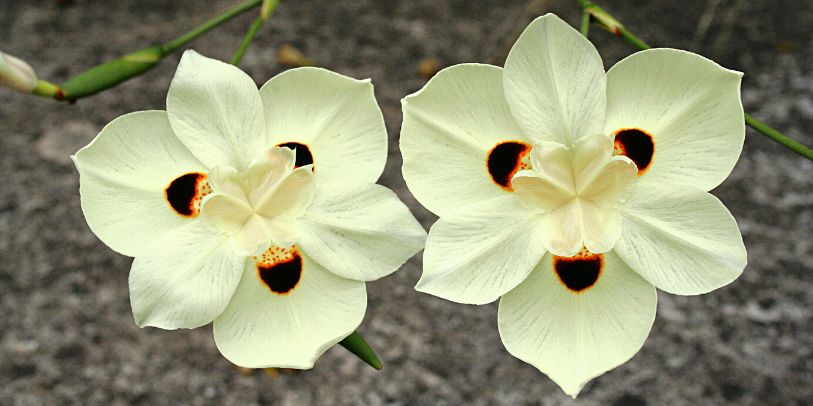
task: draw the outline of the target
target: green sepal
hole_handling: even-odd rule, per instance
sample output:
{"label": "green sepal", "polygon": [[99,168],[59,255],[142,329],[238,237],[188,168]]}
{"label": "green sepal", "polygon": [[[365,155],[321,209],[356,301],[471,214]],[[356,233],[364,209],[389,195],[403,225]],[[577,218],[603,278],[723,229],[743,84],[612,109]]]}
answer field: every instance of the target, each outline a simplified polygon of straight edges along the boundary
{"label": "green sepal", "polygon": [[150,69],[157,65],[166,54],[162,46],[154,46],[127,54],[115,60],[92,68],[70,79],[61,85],[62,94],[59,98],[67,100],[73,100],[91,95],[117,85]]}
{"label": "green sepal", "polygon": [[377,370],[382,370],[383,365],[373,350],[360,334],[355,331],[353,333],[338,343],[369,365]]}

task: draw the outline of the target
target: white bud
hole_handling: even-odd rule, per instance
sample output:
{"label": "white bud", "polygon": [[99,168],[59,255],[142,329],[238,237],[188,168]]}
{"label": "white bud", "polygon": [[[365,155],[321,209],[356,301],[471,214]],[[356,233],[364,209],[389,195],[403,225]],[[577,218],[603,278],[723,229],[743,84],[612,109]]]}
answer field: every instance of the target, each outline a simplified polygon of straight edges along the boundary
{"label": "white bud", "polygon": [[0,52],[0,86],[6,87],[24,93],[30,93],[36,88],[38,80],[36,75],[32,67],[22,60],[13,56]]}

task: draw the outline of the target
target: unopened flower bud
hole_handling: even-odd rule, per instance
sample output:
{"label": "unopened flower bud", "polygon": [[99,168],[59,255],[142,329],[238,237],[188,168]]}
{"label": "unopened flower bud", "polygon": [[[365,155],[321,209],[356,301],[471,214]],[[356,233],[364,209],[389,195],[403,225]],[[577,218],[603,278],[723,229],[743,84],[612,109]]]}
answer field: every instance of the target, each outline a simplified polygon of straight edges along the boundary
{"label": "unopened flower bud", "polygon": [[0,86],[6,87],[24,93],[30,93],[37,87],[37,77],[32,67],[22,60],[13,56],[0,52]]}

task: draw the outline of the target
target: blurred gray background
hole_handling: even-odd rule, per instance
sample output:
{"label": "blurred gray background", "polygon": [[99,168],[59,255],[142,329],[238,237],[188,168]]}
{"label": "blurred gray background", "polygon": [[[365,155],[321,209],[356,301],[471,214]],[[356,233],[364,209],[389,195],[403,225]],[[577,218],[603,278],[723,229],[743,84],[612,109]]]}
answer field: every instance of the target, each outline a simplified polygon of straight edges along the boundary
{"label": "blurred gray background", "polygon": [[[261,371],[239,371],[217,353],[209,327],[177,332],[137,328],[130,313],[127,279],[131,259],[115,254],[96,239],[86,226],[79,206],[77,174],[68,157],[116,116],[136,110],[161,109],[179,55],[172,55],[156,69],[117,88],[71,105],[0,90],[0,405],[80,404],[452,404],[567,404],[571,402],[546,376],[511,356],[503,349],[496,327],[496,304],[477,307],[456,304],[412,291],[420,273],[420,255],[394,275],[368,285],[369,307],[361,332],[377,350],[386,368],[377,373],[338,346],[326,353],[313,370],[272,376]],[[813,404],[813,164],[749,130],[743,154],[731,177],[715,191],[737,218],[748,248],[749,264],[742,277],[726,288],[697,298],[659,294],[658,316],[645,347],[631,361],[588,384],[577,402],[584,404]],[[381,183],[394,189],[410,205],[427,230],[436,218],[416,203],[400,178],[401,159],[397,148],[401,97],[420,88],[427,80],[416,72],[421,60],[434,57],[441,67],[462,62],[502,62],[511,43],[530,17],[551,10],[578,25],[578,7],[573,0],[550,0],[545,8],[525,13],[526,1],[420,0],[314,1],[286,0],[260,34],[241,65],[260,84],[281,71],[274,50],[283,43],[293,45],[325,67],[359,78],[371,77],[389,129],[390,157]],[[607,0],[600,2],[634,32],[652,44],[693,50],[746,74],[742,86],[746,110],[809,145],[813,145],[813,9],[811,1],[650,0]],[[199,1],[4,0],[0,6],[0,49],[29,61],[43,78],[59,82],[95,64],[175,36],[235,4],[237,0]],[[191,44],[197,51],[221,59],[231,58],[253,16],[244,15]],[[591,35],[608,67],[632,51],[626,44],[594,26]]]}

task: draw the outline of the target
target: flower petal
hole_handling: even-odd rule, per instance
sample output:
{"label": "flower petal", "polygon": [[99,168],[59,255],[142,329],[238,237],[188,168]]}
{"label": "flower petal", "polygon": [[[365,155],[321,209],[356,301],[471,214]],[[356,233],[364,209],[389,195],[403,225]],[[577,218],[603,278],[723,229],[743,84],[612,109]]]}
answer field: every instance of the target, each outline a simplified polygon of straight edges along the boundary
{"label": "flower petal", "polygon": [[[421,203],[437,215],[444,216],[463,205],[506,195],[506,191],[491,175],[488,163],[491,152],[502,143],[516,141],[518,145],[529,143],[516,124],[504,99],[502,84],[502,69],[496,66],[476,64],[461,64],[444,69],[436,74],[420,91],[404,98],[402,102],[404,118],[401,131],[400,148],[403,155],[403,176],[410,190]],[[518,169],[518,161],[515,156],[508,168],[495,168],[509,173]]]}
{"label": "flower petal", "polygon": [[255,157],[269,148],[265,132],[262,103],[255,83],[249,76],[235,66],[203,56],[189,49],[183,55],[169,89],[167,97],[167,110],[172,128],[180,139],[199,159],[210,167],[226,164],[244,172]]}
{"label": "flower petal", "polygon": [[340,180],[349,178],[362,182],[375,182],[382,173],[387,157],[387,133],[382,114],[377,104],[370,80],[358,80],[320,68],[306,67],[286,71],[272,78],[261,87],[260,93],[265,111],[265,126],[272,145],[297,144],[298,156],[302,153],[301,148],[307,148],[317,176],[330,180]]}
{"label": "flower petal", "polygon": [[584,239],[584,222],[580,203],[577,199],[573,199],[551,212],[545,214],[542,220],[543,237],[542,243],[546,250],[557,255],[566,256],[572,256],[577,254],[585,244]]}
{"label": "flower petal", "polygon": [[658,288],[670,293],[684,295],[702,294],[729,284],[742,273],[747,261],[746,251],[736,221],[727,209],[716,197],[699,189],[659,187],[649,184],[639,184],[631,194],[628,202],[622,209],[623,223],[621,236],[614,249],[629,266]]}
{"label": "flower petal", "polygon": [[491,302],[513,288],[526,278],[545,253],[544,238],[537,214],[524,209],[512,195],[462,207],[453,214],[437,221],[430,230],[425,250],[423,274],[417,285],[416,290],[456,302],[471,304],[483,304]]}
{"label": "flower petal", "polygon": [[395,271],[407,260],[423,248],[426,233],[408,209],[391,190],[377,184],[353,184],[318,181],[316,198],[306,214],[297,223],[300,239],[297,243],[302,250],[334,274],[349,279],[367,281],[378,279]]}
{"label": "flower petal", "polygon": [[102,241],[114,250],[125,255],[136,256],[158,238],[192,221],[189,217],[179,215],[168,200],[167,189],[173,180],[189,173],[206,172],[205,168],[174,135],[164,111],[143,111],[124,115],[110,122],[90,144],[78,151],[73,158],[80,175],[80,191],[82,210],[91,229]]}
{"label": "flower petal", "polygon": [[251,260],[246,267],[239,285],[228,307],[214,322],[214,336],[217,347],[226,358],[237,365],[250,368],[276,367],[309,369],[325,351],[351,333],[361,324],[366,308],[366,291],[364,282],[349,280],[333,274],[302,253],[301,262],[301,274],[294,288],[284,293],[276,293],[259,275],[257,267]]}
{"label": "flower petal", "polygon": [[130,295],[133,314],[136,322],[140,327],[151,326],[165,329],[196,328],[209,323],[222,313],[238,285],[245,258],[236,255],[232,252],[226,236],[212,234],[198,223],[194,223],[173,232],[154,242],[149,253],[135,257],[129,277]]}
{"label": "flower petal", "polygon": [[742,73],[726,69],[706,58],[686,51],[671,49],[652,49],[633,54],[612,67],[607,74],[607,119],[605,133],[611,135],[623,129],[637,129],[650,134],[654,143],[654,153],[646,146],[652,165],[641,175],[641,179],[652,183],[687,185],[708,191],[720,184],[730,173],[741,153],[745,132],[740,92]]}
{"label": "flower petal", "polygon": [[606,78],[601,58],[593,45],[571,26],[552,13],[535,19],[524,31],[512,48],[506,60],[504,74],[505,97],[514,116],[524,132],[541,140],[555,141],[567,145],[584,136],[600,134],[604,120],[606,100],[605,91]]}
{"label": "flower petal", "polygon": [[312,166],[308,165],[295,169],[276,184],[269,186],[270,182],[255,190],[258,200],[252,203],[255,207],[257,213],[269,218],[283,217],[293,219],[300,217],[306,212],[314,197],[315,189],[315,177]]}
{"label": "flower petal", "polygon": [[588,287],[571,285],[586,277],[595,263],[575,261],[569,268],[554,269],[553,255],[548,254],[525,281],[501,298],[498,314],[499,333],[506,348],[513,356],[531,364],[551,378],[569,395],[575,397],[588,381],[629,360],[643,345],[654,321],[656,310],[656,289],[624,264],[613,252],[602,255],[602,268]]}
{"label": "flower petal", "polygon": [[515,190],[517,197],[527,210],[535,210],[541,213],[551,212],[562,206],[574,198],[572,190],[563,188],[560,183],[553,180],[545,173],[540,171],[524,170],[516,174],[512,179],[512,184]]}
{"label": "flower petal", "polygon": [[616,156],[611,159],[598,171],[596,176],[585,187],[580,193],[581,198],[591,201],[596,206],[607,209],[616,209],[626,200],[631,190],[631,186],[635,183],[637,170],[634,162],[627,158],[622,156]]}

